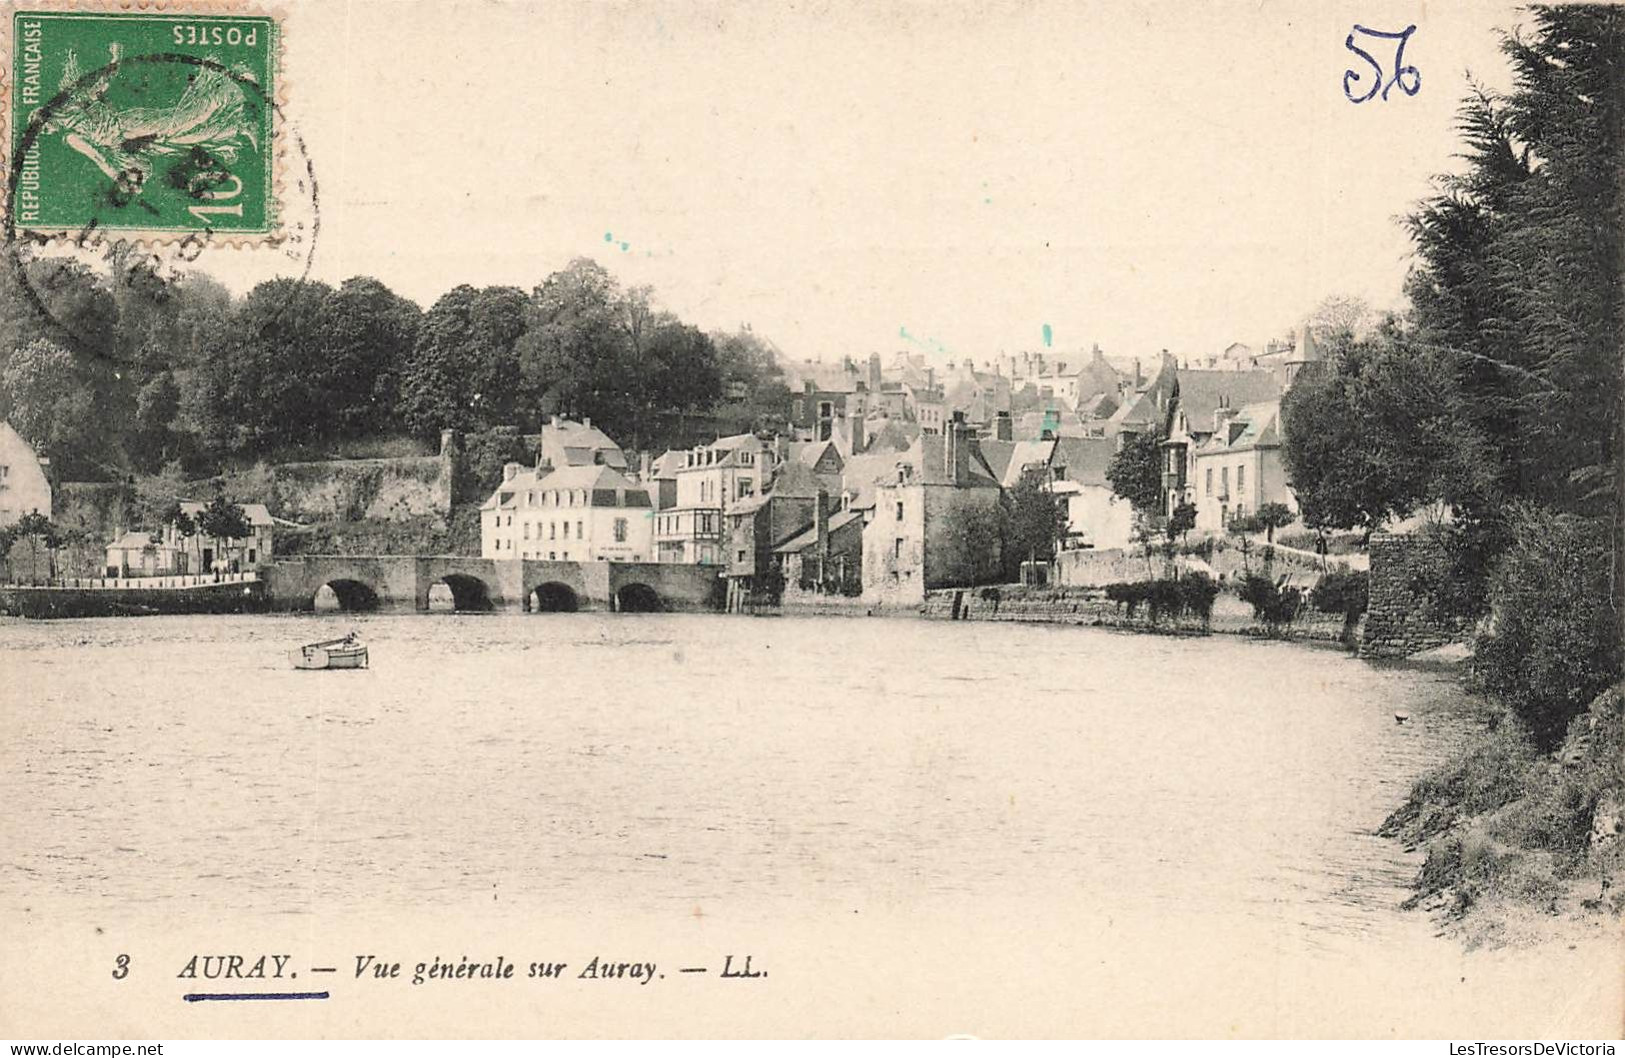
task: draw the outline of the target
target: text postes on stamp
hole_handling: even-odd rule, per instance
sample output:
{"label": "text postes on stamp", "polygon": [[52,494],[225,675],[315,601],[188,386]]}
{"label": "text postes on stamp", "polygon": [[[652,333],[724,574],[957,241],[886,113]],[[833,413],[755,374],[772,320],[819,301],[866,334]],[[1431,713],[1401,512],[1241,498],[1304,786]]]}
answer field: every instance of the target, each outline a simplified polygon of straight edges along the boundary
{"label": "text postes on stamp", "polygon": [[271,16],[182,13],[121,13],[93,11],[18,11],[12,17],[10,125],[12,170],[11,228],[17,233],[75,235],[92,229],[171,236],[262,237],[275,235],[279,222],[274,174],[277,109],[274,103],[278,28]]}

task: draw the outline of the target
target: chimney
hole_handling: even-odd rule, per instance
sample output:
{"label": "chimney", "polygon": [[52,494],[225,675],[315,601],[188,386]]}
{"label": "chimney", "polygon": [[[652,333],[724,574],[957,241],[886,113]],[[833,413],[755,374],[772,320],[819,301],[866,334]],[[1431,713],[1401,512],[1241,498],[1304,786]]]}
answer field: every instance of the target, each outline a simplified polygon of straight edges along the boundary
{"label": "chimney", "polygon": [[951,483],[957,486],[965,484],[969,477],[970,456],[969,431],[962,411],[955,411],[948,432],[949,441],[946,446],[944,471],[950,476]]}
{"label": "chimney", "polygon": [[639,454],[639,480],[646,482],[651,479],[653,471],[653,458],[652,453],[646,451]]}
{"label": "chimney", "polygon": [[862,453],[867,443],[866,432],[866,421],[862,415],[854,416],[849,420],[850,426],[850,454],[855,455]]}
{"label": "chimney", "polygon": [[590,429],[592,426],[592,421],[590,417],[583,417],[582,422],[583,429]]}
{"label": "chimney", "polygon": [[1134,368],[1133,379],[1136,390],[1143,384],[1143,378],[1141,362],[1137,356],[1134,360]]}
{"label": "chimney", "polygon": [[[1236,416],[1237,410],[1229,404],[1228,396],[1221,396],[1219,405],[1214,410],[1213,431],[1216,435],[1222,433],[1225,429],[1225,425]],[[1226,443],[1230,440],[1226,437]]]}
{"label": "chimney", "polygon": [[1092,345],[1091,355],[1093,361],[1100,361],[1104,359],[1104,355],[1097,342]]}
{"label": "chimney", "polygon": [[868,383],[871,390],[877,392],[881,389],[882,379],[881,358],[878,352],[871,352],[868,363]]}
{"label": "chimney", "polygon": [[1008,442],[1013,440],[1013,421],[1010,411],[998,411],[995,420],[995,440]]}
{"label": "chimney", "polygon": [[928,389],[935,387],[935,368],[927,366],[926,371],[926,385]]}
{"label": "chimney", "polygon": [[830,495],[825,489],[819,488],[814,505],[814,523],[816,543],[816,552],[819,559],[820,570],[821,572],[829,554],[829,535]]}

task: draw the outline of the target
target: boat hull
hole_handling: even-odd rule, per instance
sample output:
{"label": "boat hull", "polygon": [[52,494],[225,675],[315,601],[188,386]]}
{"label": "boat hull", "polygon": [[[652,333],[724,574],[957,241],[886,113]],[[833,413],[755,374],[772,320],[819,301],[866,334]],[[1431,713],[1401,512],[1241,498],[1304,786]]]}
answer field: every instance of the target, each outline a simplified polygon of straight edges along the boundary
{"label": "boat hull", "polygon": [[290,656],[295,668],[303,670],[356,669],[367,668],[368,656],[367,648],[363,646],[336,648],[308,647],[292,652]]}

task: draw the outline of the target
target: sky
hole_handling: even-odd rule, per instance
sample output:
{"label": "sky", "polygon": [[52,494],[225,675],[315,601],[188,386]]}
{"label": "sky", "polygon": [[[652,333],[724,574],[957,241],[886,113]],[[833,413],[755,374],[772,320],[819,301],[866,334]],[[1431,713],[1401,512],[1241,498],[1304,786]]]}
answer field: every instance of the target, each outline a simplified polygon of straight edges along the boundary
{"label": "sky", "polygon": [[[749,325],[795,359],[933,349],[959,360],[1043,347],[1046,324],[1055,349],[1101,347],[1111,356],[1196,355],[1285,333],[1328,294],[1358,295],[1378,306],[1398,306],[1411,246],[1396,219],[1429,190],[1429,177],[1456,164],[1455,114],[1468,71],[1495,88],[1508,82],[1495,31],[1519,21],[1508,5],[1283,3],[818,2],[799,4],[324,2],[285,6],[285,113],[305,143],[321,189],[321,230],[312,275],[331,281],[368,273],[425,306],[457,283],[533,285],[577,255],[600,260],[625,284],[650,284],[660,304],[707,330]],[[1344,95],[1344,71],[1368,67],[1344,45],[1355,23],[1394,32],[1414,23],[1404,62],[1421,72],[1421,89],[1355,105]],[[239,288],[263,265],[239,250],[210,265]],[[1374,57],[1392,69],[1392,44],[1368,39]]]}

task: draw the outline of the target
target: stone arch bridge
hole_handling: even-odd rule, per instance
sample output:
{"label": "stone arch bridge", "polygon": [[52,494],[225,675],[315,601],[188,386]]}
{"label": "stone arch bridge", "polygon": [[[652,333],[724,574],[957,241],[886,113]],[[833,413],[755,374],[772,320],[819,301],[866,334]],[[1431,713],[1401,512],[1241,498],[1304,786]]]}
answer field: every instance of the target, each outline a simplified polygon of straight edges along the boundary
{"label": "stone arch bridge", "polygon": [[592,611],[640,612],[657,611],[699,611],[720,609],[724,593],[719,568],[685,564],[500,560],[454,556],[308,555],[277,558],[263,572],[270,607],[291,612],[315,609],[317,595],[324,586],[332,590],[341,609],[359,611],[427,612],[438,605],[461,611],[557,612]]}

